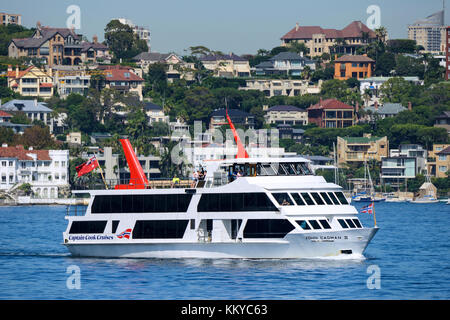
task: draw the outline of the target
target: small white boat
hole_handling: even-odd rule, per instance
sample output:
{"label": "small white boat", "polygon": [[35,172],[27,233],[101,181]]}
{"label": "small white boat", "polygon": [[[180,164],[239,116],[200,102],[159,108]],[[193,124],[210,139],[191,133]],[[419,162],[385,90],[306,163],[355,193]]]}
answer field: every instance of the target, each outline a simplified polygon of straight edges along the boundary
{"label": "small white boat", "polygon": [[440,201],[435,198],[434,197],[425,195],[424,197],[415,199],[411,201],[410,202],[410,203],[419,204],[424,204],[437,203]]}

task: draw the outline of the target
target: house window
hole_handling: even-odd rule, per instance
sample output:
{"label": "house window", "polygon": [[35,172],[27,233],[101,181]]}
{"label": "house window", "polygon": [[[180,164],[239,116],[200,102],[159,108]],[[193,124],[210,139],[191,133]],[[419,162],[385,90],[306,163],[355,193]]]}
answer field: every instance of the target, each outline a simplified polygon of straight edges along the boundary
{"label": "house window", "polygon": [[447,172],[447,166],[439,166],[439,171],[442,172]]}
{"label": "house window", "polygon": [[445,155],[439,155],[439,161],[445,161],[447,156]]}

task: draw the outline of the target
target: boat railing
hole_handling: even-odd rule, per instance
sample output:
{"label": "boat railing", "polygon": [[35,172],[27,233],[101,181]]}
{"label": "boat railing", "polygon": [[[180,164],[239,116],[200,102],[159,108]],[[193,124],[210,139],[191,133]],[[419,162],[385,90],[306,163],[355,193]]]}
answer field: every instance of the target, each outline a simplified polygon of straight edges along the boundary
{"label": "boat railing", "polygon": [[83,205],[70,205],[66,207],[66,215],[69,216],[84,216],[86,213],[87,207],[89,206]]}
{"label": "boat railing", "polygon": [[181,188],[191,188],[193,181],[186,178],[175,178],[171,179],[167,178],[152,178],[148,184],[142,184],[141,180],[133,179],[106,179],[79,181],[75,182],[72,187],[73,190],[103,190],[126,189],[158,189]]}

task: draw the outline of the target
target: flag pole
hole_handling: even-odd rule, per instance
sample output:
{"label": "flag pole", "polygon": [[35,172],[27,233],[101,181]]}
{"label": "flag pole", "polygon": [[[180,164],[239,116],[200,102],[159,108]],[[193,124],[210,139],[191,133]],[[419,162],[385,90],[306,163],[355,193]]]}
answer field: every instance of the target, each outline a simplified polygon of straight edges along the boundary
{"label": "flag pole", "polygon": [[374,226],[376,227],[377,226],[376,219],[375,209],[374,202],[372,202],[372,207],[374,219]]}
{"label": "flag pole", "polygon": [[102,179],[105,185],[105,187],[108,191],[108,187],[104,177],[102,169],[100,165],[96,156],[95,155],[96,160],[98,163],[98,168],[99,168]]}

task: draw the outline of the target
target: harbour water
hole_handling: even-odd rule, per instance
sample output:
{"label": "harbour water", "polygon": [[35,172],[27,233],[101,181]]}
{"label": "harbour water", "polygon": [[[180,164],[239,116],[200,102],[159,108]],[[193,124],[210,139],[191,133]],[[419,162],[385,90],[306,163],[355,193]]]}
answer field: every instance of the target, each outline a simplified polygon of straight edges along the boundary
{"label": "harbour water", "polygon": [[[380,230],[370,244],[363,259],[263,260],[155,259],[106,259],[72,258],[62,244],[62,232],[66,229],[65,206],[36,206],[0,207],[0,299],[450,299],[450,206],[444,204],[375,203],[377,223]],[[80,272],[78,289],[72,285],[70,271],[74,268]],[[373,225],[373,215],[360,214],[360,220],[366,225]],[[364,204],[356,204],[358,210]]]}

